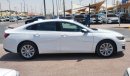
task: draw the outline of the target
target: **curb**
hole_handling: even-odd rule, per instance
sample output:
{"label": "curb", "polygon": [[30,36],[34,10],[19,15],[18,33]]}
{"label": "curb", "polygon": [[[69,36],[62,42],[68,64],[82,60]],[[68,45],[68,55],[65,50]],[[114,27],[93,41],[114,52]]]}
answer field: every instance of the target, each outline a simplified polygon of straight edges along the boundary
{"label": "curb", "polygon": [[130,27],[113,27],[116,28],[121,28],[130,29]]}

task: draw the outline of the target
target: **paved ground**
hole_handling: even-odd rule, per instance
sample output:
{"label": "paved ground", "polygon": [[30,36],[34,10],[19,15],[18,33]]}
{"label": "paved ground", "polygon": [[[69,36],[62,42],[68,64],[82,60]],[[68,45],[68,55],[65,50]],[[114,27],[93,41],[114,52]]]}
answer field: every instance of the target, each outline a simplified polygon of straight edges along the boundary
{"label": "paved ground", "polygon": [[[113,57],[107,59],[98,57],[94,54],[65,54],[45,55],[41,55],[37,58],[33,60],[29,60],[29,61],[21,59],[17,54],[13,54],[4,52],[3,49],[0,49],[0,67],[2,68],[6,68],[15,69],[19,71],[21,75],[19,76],[123,76],[123,74],[126,69],[126,68],[130,67],[130,46],[129,48],[130,43],[126,43],[127,47],[126,51],[123,52],[125,53],[120,53]],[[2,48],[2,44],[0,47],[1,48]]]}

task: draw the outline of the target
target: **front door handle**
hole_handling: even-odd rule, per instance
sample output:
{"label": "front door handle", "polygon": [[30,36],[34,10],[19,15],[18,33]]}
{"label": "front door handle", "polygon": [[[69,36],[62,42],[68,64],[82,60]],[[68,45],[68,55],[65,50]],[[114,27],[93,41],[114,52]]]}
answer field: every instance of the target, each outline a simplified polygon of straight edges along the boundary
{"label": "front door handle", "polygon": [[67,35],[61,35],[61,37],[67,37]]}

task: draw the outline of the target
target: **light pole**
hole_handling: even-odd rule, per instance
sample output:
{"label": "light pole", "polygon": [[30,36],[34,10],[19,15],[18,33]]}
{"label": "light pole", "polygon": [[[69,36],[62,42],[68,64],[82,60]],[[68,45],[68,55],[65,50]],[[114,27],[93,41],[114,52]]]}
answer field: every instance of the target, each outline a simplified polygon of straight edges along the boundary
{"label": "light pole", "polygon": [[107,8],[107,0],[106,1],[106,25],[107,23],[107,11],[108,13]]}
{"label": "light pole", "polygon": [[7,0],[7,1],[9,4],[9,12],[10,10],[9,15],[10,17],[11,15],[11,9],[10,4],[10,0]]}
{"label": "light pole", "polygon": [[59,16],[59,10],[58,5],[58,1],[56,0],[56,4],[57,10],[57,16]]}
{"label": "light pole", "polygon": [[21,5],[21,14],[22,12],[22,3],[20,3]]}
{"label": "light pole", "polygon": [[89,24],[88,22],[88,27],[90,27],[90,10],[91,6],[89,2],[89,22],[88,20]]}
{"label": "light pole", "polygon": [[53,12],[53,18],[55,13],[54,12],[55,7],[54,6],[54,1],[52,0]]}
{"label": "light pole", "polygon": [[24,14],[25,12],[25,0],[23,0],[24,4]]}
{"label": "light pole", "polygon": [[63,7],[64,19],[65,17],[65,0],[63,0]]}
{"label": "light pole", "polygon": [[29,11],[28,7],[28,3],[26,7],[27,7],[27,16],[29,12]]}
{"label": "light pole", "polygon": [[46,2],[47,1],[43,0],[44,8],[44,14],[46,18]]}
{"label": "light pole", "polygon": [[[73,14],[73,1],[71,0],[71,15],[74,15]],[[72,16],[72,17],[73,17],[74,16]]]}

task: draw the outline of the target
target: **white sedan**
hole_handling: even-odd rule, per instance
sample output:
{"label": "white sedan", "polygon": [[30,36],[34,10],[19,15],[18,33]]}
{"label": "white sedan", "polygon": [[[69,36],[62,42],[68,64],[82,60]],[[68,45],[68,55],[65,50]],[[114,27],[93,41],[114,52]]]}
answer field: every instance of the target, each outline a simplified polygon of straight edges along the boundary
{"label": "white sedan", "polygon": [[0,68],[0,76],[20,76],[18,71],[11,69],[6,69]]}
{"label": "white sedan", "polygon": [[117,52],[121,52],[125,50],[125,39],[123,35],[119,33],[113,31],[98,29],[91,29],[77,22],[71,20],[57,19],[53,19],[51,20],[44,20],[36,21],[32,23],[24,25],[14,29],[9,29],[5,31],[4,38],[5,36],[4,43],[4,47],[5,51],[15,53],[17,53],[22,57],[26,59],[31,59],[35,57],[39,54],[47,54],[52,53],[50,54],[61,53],[95,53],[100,56],[105,57],[109,57],[117,53]]}
{"label": "white sedan", "polygon": [[130,76],[130,68],[129,68],[125,71],[124,76]]}

